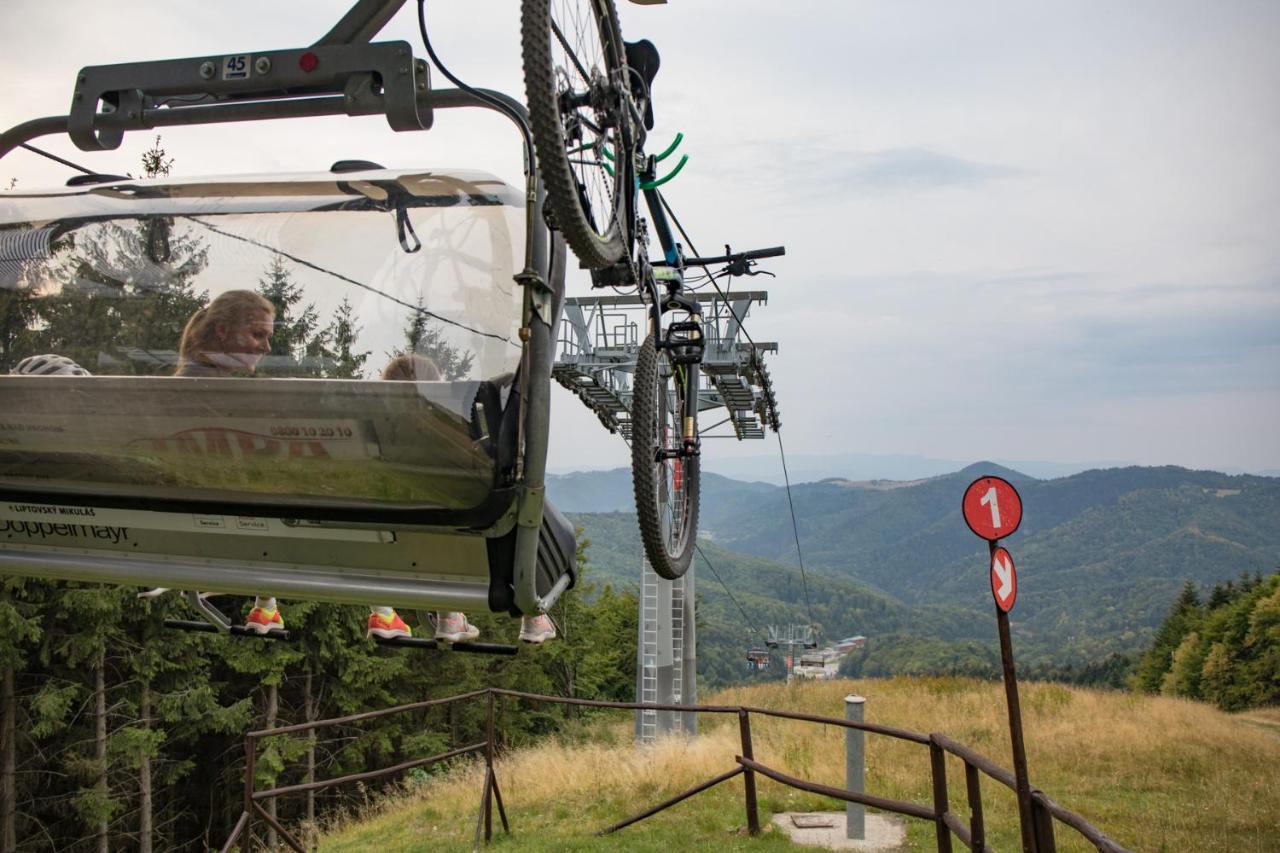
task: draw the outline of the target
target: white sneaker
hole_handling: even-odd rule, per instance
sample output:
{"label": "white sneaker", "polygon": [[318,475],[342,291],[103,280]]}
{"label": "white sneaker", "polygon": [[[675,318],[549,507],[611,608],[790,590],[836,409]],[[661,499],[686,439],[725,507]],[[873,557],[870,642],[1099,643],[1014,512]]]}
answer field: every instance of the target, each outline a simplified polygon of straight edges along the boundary
{"label": "white sneaker", "polygon": [[440,612],[437,617],[434,639],[440,642],[454,643],[471,641],[477,638],[480,633],[479,629],[469,623],[465,615],[460,612]]}
{"label": "white sneaker", "polygon": [[547,640],[555,638],[557,634],[554,624],[544,612],[535,616],[522,616],[519,638],[521,641],[533,644],[540,644]]}

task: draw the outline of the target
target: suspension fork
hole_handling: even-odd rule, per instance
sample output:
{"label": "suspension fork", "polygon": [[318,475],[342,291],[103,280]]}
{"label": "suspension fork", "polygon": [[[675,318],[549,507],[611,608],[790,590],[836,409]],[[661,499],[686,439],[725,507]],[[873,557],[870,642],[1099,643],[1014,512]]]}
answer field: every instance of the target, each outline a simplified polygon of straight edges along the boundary
{"label": "suspension fork", "polygon": [[[678,286],[669,288],[665,297],[661,292],[660,282],[654,277],[651,268],[644,264],[643,276],[649,304],[649,322],[656,350],[675,350],[675,345],[667,337],[662,317],[667,310],[678,309],[689,313],[701,336],[701,310],[697,302],[679,291]],[[673,357],[672,362],[676,371],[673,381],[682,384],[685,392],[683,409],[680,413],[680,449],[677,454],[682,457],[697,455],[700,450],[700,441],[697,434],[698,399],[697,392],[700,380],[700,363],[696,361],[677,361]]]}
{"label": "suspension fork", "polygon": [[[701,306],[683,292],[683,260],[680,248],[675,242],[659,191],[655,188],[641,190],[651,217],[652,229],[660,243],[666,263],[675,271],[677,279],[664,282],[667,292],[664,300],[660,294],[658,282],[651,272],[646,277],[650,285],[652,319],[656,346],[660,348],[672,344],[663,337],[662,315],[666,310],[677,309],[687,312],[698,328],[696,333],[701,339]],[[684,375],[684,410],[681,414],[681,457],[687,457],[699,454],[700,442],[697,434],[698,392],[700,377],[700,360],[680,363],[677,369]],[[649,157],[639,176],[640,180],[652,180],[654,172],[654,159]],[[678,374],[675,381],[681,381]]]}
{"label": "suspension fork", "polygon": [[685,410],[683,420],[682,450],[686,456],[694,456],[700,453],[700,442],[697,432],[698,398],[698,390],[700,378],[700,364],[695,362],[684,366],[686,371],[685,400]]}

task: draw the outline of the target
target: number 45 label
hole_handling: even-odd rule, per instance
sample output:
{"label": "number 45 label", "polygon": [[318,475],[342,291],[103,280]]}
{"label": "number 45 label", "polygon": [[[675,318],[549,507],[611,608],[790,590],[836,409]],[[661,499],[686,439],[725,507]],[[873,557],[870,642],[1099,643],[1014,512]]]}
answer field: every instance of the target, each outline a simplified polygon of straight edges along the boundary
{"label": "number 45 label", "polygon": [[224,57],[222,77],[223,80],[231,80],[248,79],[250,71],[251,55],[233,55]]}
{"label": "number 45 label", "polygon": [[1004,479],[992,475],[976,479],[965,491],[962,507],[965,520],[970,529],[984,540],[993,541],[1009,536],[1019,527],[1022,514],[1021,500],[1015,488]]}

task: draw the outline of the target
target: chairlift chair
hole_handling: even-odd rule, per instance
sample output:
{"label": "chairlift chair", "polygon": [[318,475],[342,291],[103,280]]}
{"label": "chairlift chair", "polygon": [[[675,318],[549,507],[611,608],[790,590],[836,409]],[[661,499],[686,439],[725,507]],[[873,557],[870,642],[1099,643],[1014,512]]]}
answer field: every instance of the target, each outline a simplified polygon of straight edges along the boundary
{"label": "chairlift chair", "polygon": [[[0,293],[22,301],[32,336],[85,342],[73,353],[90,376],[0,376],[0,572],[59,579],[445,610],[491,609],[516,615],[543,612],[575,579],[573,525],[544,499],[553,331],[563,298],[565,247],[543,224],[541,186],[529,156],[524,190],[482,173],[384,169],[368,162],[339,164],[326,172],[193,179],[82,177],[65,188],[0,194]],[[393,131],[426,130],[440,108],[500,108],[519,124],[524,107],[502,94],[431,89],[426,67],[403,42],[369,42],[403,0],[361,0],[321,42],[299,49],[84,68],[78,76],[72,113],[24,123],[0,135],[0,157],[43,134],[66,133],[84,151],[114,150],[126,132],[169,126],[326,115],[384,115]],[[302,359],[264,357],[254,377],[174,376],[178,333],[196,294],[255,288],[271,272],[288,277],[326,318],[348,305],[360,335],[353,348],[371,353],[363,369],[343,369],[331,353]],[[434,353],[458,356],[443,380],[378,381],[383,355],[395,350],[415,317],[428,323]],[[138,331],[147,312],[159,317],[161,343],[136,334],[112,337],[96,322]]]}

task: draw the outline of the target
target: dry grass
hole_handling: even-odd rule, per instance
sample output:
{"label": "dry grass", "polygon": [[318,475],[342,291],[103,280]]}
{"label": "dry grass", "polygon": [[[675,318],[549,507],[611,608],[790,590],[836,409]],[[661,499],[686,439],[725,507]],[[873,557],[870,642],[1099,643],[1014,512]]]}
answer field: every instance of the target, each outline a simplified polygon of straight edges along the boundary
{"label": "dry grass", "polygon": [[[1189,701],[1025,683],[1020,690],[1032,783],[1133,850],[1276,851],[1280,846],[1280,738],[1256,722]],[[776,835],[751,840],[735,833],[743,822],[740,781],[735,780],[609,839],[592,841],[592,832],[730,768],[739,749],[736,719],[703,715],[698,739],[668,741],[641,751],[630,746],[630,720],[598,722],[576,743],[550,742],[504,756],[496,769],[523,849],[687,849],[706,846],[755,848],[782,844]],[[846,692],[867,696],[867,720],[921,732],[941,731],[1009,768],[1011,763],[1002,686],[962,679],[932,678],[755,686],[725,691],[705,701],[789,709],[831,716],[841,716]],[[373,818],[327,835],[322,850],[358,850],[375,837],[392,849],[467,849],[483,773],[474,767],[455,771],[381,807]],[[833,727],[752,717],[756,759],[792,775],[841,786],[844,770],[843,734]],[[931,803],[928,750],[921,746],[872,735],[867,740],[867,791],[922,803]],[[1003,785],[984,779],[983,798],[991,842],[999,849],[1017,849],[1016,801]],[[838,804],[761,780],[761,801],[764,811],[835,809]],[[963,766],[952,760],[947,768],[953,809],[964,814]],[[910,819],[910,849],[933,850],[933,826]],[[1059,850],[1090,850],[1069,827],[1058,826]],[[1274,723],[1280,715],[1261,712],[1258,719]]]}

